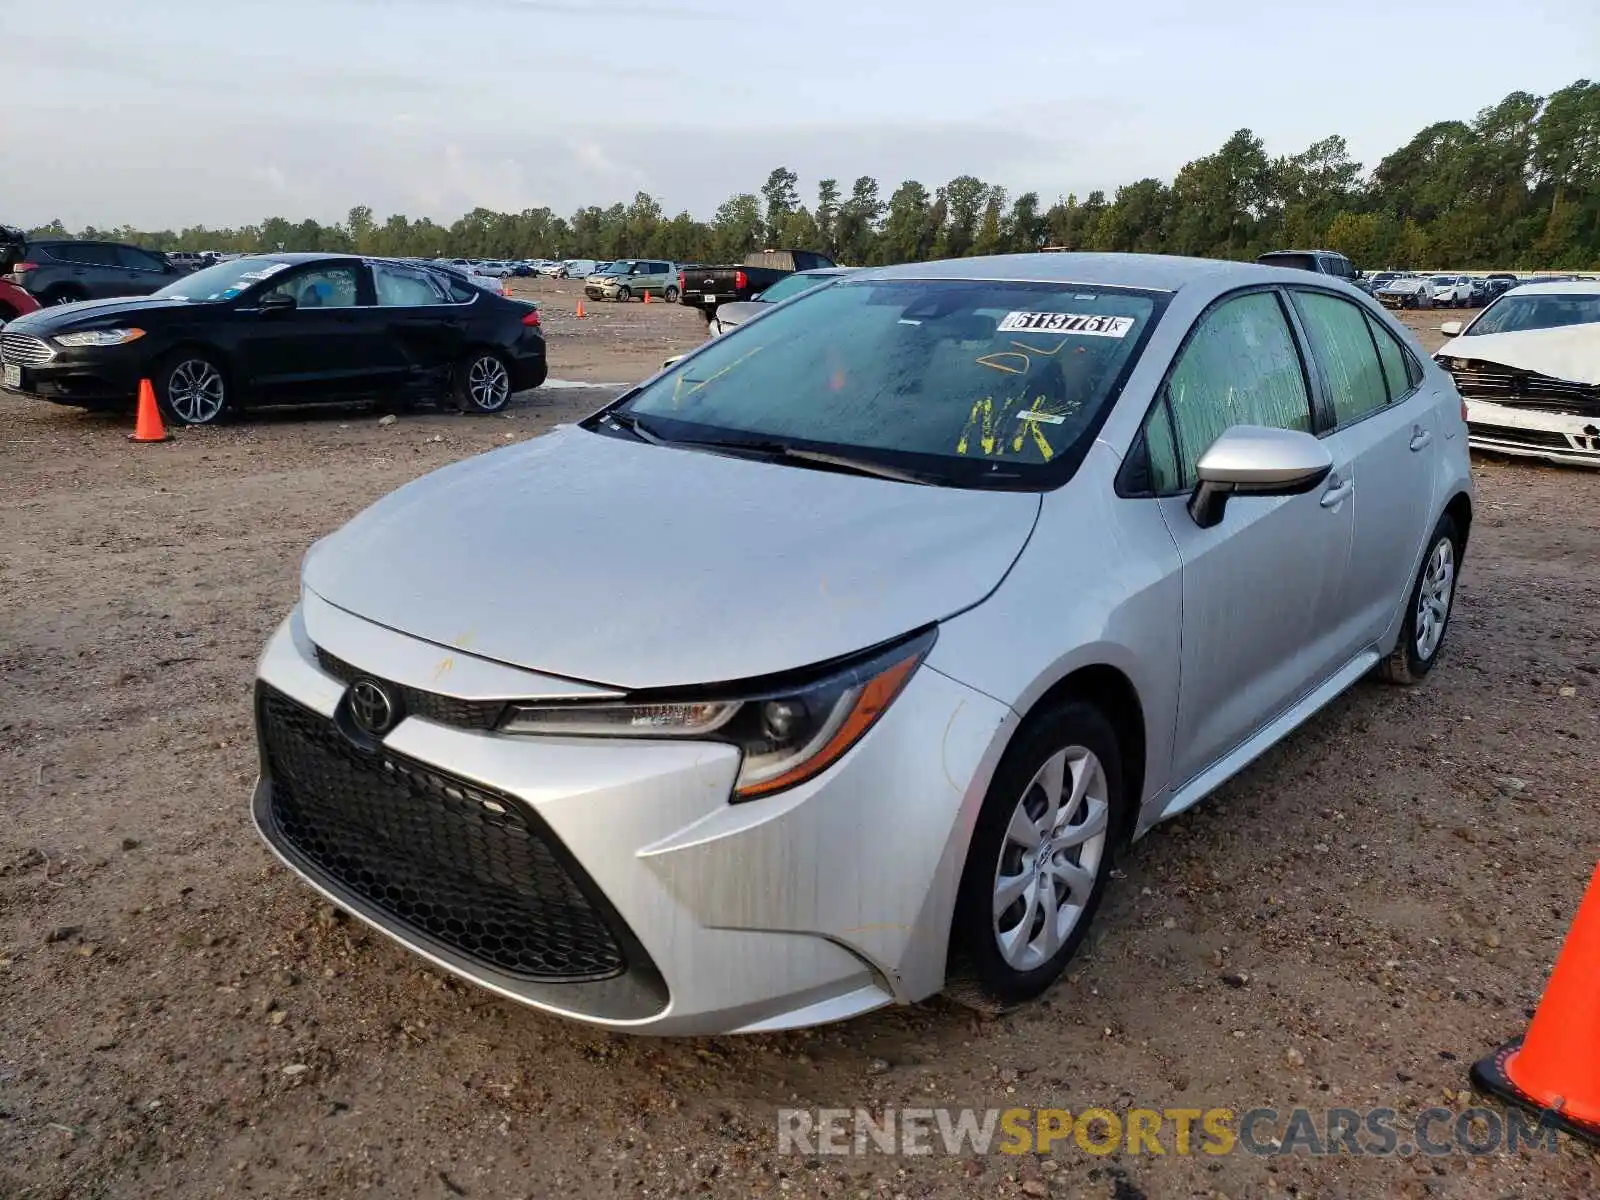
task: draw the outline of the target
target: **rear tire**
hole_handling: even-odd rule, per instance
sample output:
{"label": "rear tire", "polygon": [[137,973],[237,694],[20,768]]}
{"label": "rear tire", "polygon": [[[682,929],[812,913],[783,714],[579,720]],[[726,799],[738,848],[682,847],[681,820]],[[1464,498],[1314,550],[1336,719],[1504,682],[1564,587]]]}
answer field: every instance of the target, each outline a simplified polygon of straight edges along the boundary
{"label": "rear tire", "polygon": [[1056,981],[1086,936],[1106,888],[1127,805],[1119,744],[1113,725],[1097,707],[1083,700],[1067,699],[1033,718],[1004,754],[980,811],[965,864],[952,923],[945,991],[953,1000],[983,1012],[998,1013],[1039,996]]}
{"label": "rear tire", "polygon": [[40,297],[40,304],[46,306],[56,306],[79,302],[89,298],[81,289],[66,286],[55,288]]}
{"label": "rear tire", "polygon": [[1463,547],[1453,519],[1448,514],[1441,517],[1429,541],[1428,549],[1407,600],[1406,614],[1397,646],[1379,666],[1380,677],[1391,683],[1403,686],[1417,685],[1430,672],[1443,644],[1453,606]]}
{"label": "rear tire", "polygon": [[664,298],[667,303],[672,304],[677,304],[679,297],[678,289],[674,286],[668,286],[664,293]]}
{"label": "rear tire", "polygon": [[508,405],[511,394],[511,375],[505,360],[494,350],[482,349],[470,353],[463,358],[455,370],[453,389],[458,408],[464,412],[478,414],[491,414],[503,411]]}

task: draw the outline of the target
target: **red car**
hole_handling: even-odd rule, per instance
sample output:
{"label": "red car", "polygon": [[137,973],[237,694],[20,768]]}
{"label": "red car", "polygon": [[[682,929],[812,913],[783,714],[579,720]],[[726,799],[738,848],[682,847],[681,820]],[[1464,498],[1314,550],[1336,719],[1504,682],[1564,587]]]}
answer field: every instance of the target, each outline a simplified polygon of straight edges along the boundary
{"label": "red car", "polygon": [[41,308],[39,302],[20,286],[0,279],[0,325],[4,324]]}

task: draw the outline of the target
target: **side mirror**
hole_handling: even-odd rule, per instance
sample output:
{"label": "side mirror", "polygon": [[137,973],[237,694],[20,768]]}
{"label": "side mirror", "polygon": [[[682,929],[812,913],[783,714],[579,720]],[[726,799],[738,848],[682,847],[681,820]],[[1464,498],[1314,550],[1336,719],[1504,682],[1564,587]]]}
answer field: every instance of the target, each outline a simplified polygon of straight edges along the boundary
{"label": "side mirror", "polygon": [[268,314],[295,310],[298,306],[296,298],[286,293],[278,292],[271,292],[261,297],[258,306],[260,311],[264,314]]}
{"label": "side mirror", "polygon": [[1189,501],[1189,513],[1200,528],[1210,528],[1221,522],[1230,495],[1287,496],[1305,494],[1320,484],[1332,472],[1333,462],[1324,444],[1309,433],[1257,426],[1235,426],[1225,431],[1202,456],[1197,465],[1198,484]]}
{"label": "side mirror", "polygon": [[679,355],[664,360],[661,366],[661,370],[666,370],[671,368],[683,360],[688,355]]}
{"label": "side mirror", "polygon": [[1442,323],[1438,331],[1448,337],[1455,337],[1460,335],[1462,328],[1462,323],[1458,320],[1451,320]]}

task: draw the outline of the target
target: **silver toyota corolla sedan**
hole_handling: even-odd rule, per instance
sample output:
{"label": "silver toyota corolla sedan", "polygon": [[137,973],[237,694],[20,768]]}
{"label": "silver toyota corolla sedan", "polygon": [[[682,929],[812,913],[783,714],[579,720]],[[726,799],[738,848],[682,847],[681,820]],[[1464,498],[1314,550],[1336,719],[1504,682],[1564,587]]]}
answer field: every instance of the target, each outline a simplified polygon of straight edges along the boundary
{"label": "silver toyota corolla sedan", "polygon": [[998,1008],[1034,997],[1052,984],[1085,936],[1122,847],[1215,789],[1369,671],[1416,683],[1438,657],[1473,513],[1466,430],[1453,382],[1375,302],[1343,282],[1294,270],[1167,257],[1049,254],[874,269],[805,295],[704,346],[580,424],[443,469],[403,487],[309,550],[300,601],[264,650],[256,698],[262,764],[253,815],[275,852],[326,896],[434,963],[509,998],[603,1027],[669,1034],[769,1031],[830,1021],[941,992]]}

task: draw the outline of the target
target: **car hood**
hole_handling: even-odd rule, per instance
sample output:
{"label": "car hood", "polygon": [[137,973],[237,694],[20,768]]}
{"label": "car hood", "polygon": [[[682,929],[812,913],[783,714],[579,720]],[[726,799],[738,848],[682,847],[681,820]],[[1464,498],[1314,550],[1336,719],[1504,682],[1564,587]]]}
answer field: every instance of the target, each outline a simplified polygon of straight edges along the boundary
{"label": "car hood", "polygon": [[8,325],[8,330],[44,336],[81,327],[103,324],[105,319],[153,310],[168,310],[185,306],[191,302],[175,298],[139,297],[120,297],[44,307],[20,318]]}
{"label": "car hood", "polygon": [[304,586],[330,603],[368,620],[445,647],[533,670],[627,690],[739,680],[816,664],[884,642],[977,604],[996,587],[1028,541],[1040,507],[1037,494],[928,487],[638,443],[569,426],[537,439],[456,464],[405,485],[314,546],[303,567]]}
{"label": "car hood", "polygon": [[1581,384],[1600,385],[1600,322],[1554,328],[1458,337],[1446,343],[1437,353],[1438,357],[1474,359]]}

